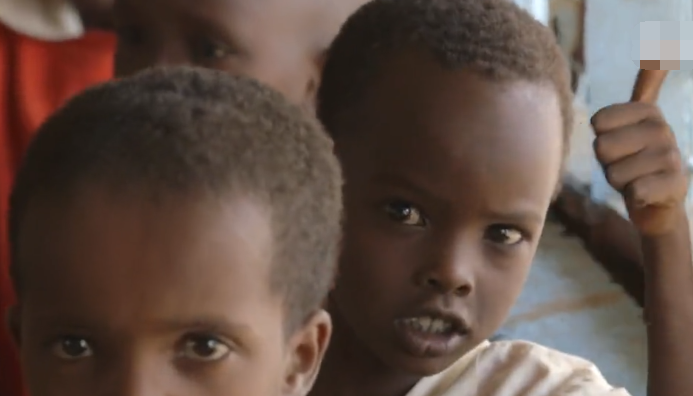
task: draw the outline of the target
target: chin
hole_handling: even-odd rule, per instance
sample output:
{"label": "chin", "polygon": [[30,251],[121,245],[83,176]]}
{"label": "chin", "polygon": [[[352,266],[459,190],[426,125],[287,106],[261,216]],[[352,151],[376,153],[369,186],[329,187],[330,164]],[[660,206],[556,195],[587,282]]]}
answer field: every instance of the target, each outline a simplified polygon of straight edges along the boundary
{"label": "chin", "polygon": [[379,348],[374,349],[375,353],[385,365],[395,371],[418,377],[426,377],[435,375],[447,369],[463,356],[468,349],[466,347],[464,350],[451,352],[442,356],[431,357],[417,356],[391,342],[386,346],[381,343]]}
{"label": "chin", "polygon": [[460,356],[451,356],[432,358],[427,358],[408,356],[401,356],[397,359],[399,364],[398,369],[406,372],[413,376],[426,377],[435,375],[447,369],[458,360]]}

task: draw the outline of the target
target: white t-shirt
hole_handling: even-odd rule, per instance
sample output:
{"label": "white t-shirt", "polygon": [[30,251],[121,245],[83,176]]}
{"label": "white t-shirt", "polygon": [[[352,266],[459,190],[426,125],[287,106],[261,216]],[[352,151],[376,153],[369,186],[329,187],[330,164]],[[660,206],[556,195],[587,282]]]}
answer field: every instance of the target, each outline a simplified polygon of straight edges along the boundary
{"label": "white t-shirt", "polygon": [[0,23],[19,33],[39,40],[50,41],[63,41],[78,38],[84,34],[84,27],[78,12],[70,0],[0,0]]}
{"label": "white t-shirt", "polygon": [[589,361],[532,343],[523,341],[500,341],[484,343],[463,357],[442,373],[422,379],[407,396],[631,396],[626,390],[609,385],[596,366]]}

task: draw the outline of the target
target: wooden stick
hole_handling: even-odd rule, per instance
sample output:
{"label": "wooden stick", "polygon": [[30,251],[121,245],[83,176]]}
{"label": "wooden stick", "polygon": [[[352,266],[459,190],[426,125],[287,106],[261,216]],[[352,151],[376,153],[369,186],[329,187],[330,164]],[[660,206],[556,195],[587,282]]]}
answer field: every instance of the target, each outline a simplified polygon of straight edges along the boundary
{"label": "wooden stick", "polygon": [[631,99],[632,102],[640,102],[656,104],[660,90],[668,73],[668,70],[649,70],[641,69],[637,76]]}

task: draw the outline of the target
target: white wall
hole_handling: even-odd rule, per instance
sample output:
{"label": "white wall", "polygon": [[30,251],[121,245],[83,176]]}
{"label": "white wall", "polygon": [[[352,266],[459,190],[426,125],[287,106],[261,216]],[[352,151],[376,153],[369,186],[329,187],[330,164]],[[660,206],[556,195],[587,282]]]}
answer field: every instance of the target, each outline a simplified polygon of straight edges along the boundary
{"label": "white wall", "polygon": [[[589,81],[588,108],[592,112],[611,104],[625,101],[629,99],[638,67],[632,58],[639,53],[633,51],[639,40],[639,23],[646,21],[679,21],[692,19],[693,0],[587,0],[585,45],[586,49],[586,71]],[[659,104],[665,116],[675,132],[685,153],[690,154],[692,128],[690,122],[687,118],[693,110],[693,76],[690,71],[671,72],[662,89]],[[605,184],[600,170],[595,168],[595,176],[593,187],[599,196]]]}
{"label": "white wall", "polygon": [[548,24],[550,11],[549,0],[513,0],[514,2],[522,7],[532,14],[536,18],[544,24]]}

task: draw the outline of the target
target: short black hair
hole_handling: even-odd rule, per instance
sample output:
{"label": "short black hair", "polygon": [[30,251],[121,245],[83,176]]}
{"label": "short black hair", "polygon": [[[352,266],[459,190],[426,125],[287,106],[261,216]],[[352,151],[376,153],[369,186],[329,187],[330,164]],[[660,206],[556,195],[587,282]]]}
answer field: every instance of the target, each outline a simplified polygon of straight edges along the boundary
{"label": "short black hair", "polygon": [[380,75],[383,61],[387,56],[402,50],[415,49],[430,52],[442,66],[452,70],[468,69],[476,71],[493,80],[524,80],[551,85],[557,93],[561,108],[564,128],[564,149],[567,149],[573,121],[573,113],[569,66],[551,30],[509,0],[373,0],[363,6],[348,19],[331,45],[324,69],[321,86],[318,92],[318,115],[330,134],[339,134],[345,114],[355,109],[373,82]]}
{"label": "short black hair", "polygon": [[118,189],[128,188],[158,197],[179,194],[248,195],[270,209],[275,248],[271,286],[283,295],[292,327],[306,319],[321,306],[332,284],[338,255],[342,209],[341,195],[342,179],[332,142],[316,119],[288,102],[282,95],[248,78],[230,76],[221,72],[195,68],[178,67],[150,70],[126,79],[112,81],[90,89],[75,97],[41,126],[27,153],[16,179],[10,202],[10,220],[11,275],[20,295],[23,279],[18,254],[22,222],[34,202],[47,201],[59,194],[75,194],[79,188],[93,184]]}

